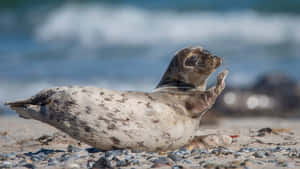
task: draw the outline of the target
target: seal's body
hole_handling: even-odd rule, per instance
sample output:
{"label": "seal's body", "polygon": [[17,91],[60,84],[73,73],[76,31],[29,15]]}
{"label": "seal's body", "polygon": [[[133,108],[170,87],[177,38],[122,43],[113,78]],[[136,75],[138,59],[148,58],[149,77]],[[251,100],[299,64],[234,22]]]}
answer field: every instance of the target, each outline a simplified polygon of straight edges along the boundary
{"label": "seal's body", "polygon": [[205,51],[201,48],[186,48],[176,54],[158,86],[156,91],[148,93],[127,91],[123,92],[91,87],[81,87],[77,86],[53,88],[44,90],[27,100],[6,103],[13,109],[17,111],[22,118],[32,118],[49,124],[63,131],[73,137],[100,149],[108,150],[120,148],[127,148],[139,150],[154,151],[159,151],[175,149],[190,143],[199,127],[201,117],[214,103],[217,97],[225,87],[225,78],[228,71],[224,71],[219,74],[216,86],[205,91],[207,77],[221,64],[221,59]]}

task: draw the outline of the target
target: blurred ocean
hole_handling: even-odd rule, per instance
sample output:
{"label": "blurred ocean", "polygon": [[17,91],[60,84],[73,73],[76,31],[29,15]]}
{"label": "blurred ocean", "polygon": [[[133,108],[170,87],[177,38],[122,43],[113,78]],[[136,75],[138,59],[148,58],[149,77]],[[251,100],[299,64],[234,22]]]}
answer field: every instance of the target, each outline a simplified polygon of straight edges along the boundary
{"label": "blurred ocean", "polygon": [[[86,85],[123,90],[151,91],[157,84],[174,54],[179,49],[189,46],[202,46],[224,59],[224,65],[221,69],[227,68],[231,71],[227,83],[232,86],[243,86],[251,84],[258,76],[270,72],[282,72],[300,81],[300,1],[290,0],[283,1],[279,0],[249,0],[239,1],[235,0],[223,1],[212,0],[194,1],[151,1],[135,0],[123,1],[119,0],[105,1],[67,1],[47,0],[43,1],[31,0],[2,0],[0,4],[0,106],[7,100],[21,99],[32,95],[45,88],[64,85]],[[7,112],[8,108],[1,108]]]}

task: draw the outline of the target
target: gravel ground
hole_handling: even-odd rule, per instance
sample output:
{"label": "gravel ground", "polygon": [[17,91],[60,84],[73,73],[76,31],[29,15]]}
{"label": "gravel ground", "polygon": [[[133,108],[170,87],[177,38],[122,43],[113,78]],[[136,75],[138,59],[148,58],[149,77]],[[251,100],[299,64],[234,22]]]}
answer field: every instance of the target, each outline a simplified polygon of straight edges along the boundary
{"label": "gravel ground", "polygon": [[0,168],[87,168],[158,168],[168,168],[179,169],[183,168],[187,169],[192,168],[241,168],[245,169],[258,168],[300,168],[300,120],[274,119],[265,118],[261,119],[257,118],[243,119],[221,119],[217,125],[209,126],[204,126],[198,135],[214,134],[219,135],[226,135],[232,137],[232,144],[225,147],[221,147],[194,149],[190,147],[184,148],[169,152],[133,152],[129,150],[102,151],[75,140],[49,126],[33,120],[26,120],[15,117],[0,116]]}

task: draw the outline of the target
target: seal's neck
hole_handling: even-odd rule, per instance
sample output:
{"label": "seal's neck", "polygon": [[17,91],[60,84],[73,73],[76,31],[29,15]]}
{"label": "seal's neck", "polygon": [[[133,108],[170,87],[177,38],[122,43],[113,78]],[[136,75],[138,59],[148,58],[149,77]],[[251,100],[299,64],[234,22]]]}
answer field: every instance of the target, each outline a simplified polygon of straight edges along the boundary
{"label": "seal's neck", "polygon": [[157,85],[156,89],[173,90],[187,91],[188,90],[196,89],[196,86],[192,85],[194,84],[183,82],[185,81],[170,79],[162,79],[158,85]]}
{"label": "seal's neck", "polygon": [[164,76],[159,83],[156,88],[156,89],[173,90],[186,91],[191,90],[204,91],[206,90],[207,82],[207,78],[209,78],[205,76],[197,77],[197,80],[193,79],[194,80],[193,84],[192,82],[188,82],[186,81],[191,81],[181,77],[183,78],[176,78],[166,77]]}

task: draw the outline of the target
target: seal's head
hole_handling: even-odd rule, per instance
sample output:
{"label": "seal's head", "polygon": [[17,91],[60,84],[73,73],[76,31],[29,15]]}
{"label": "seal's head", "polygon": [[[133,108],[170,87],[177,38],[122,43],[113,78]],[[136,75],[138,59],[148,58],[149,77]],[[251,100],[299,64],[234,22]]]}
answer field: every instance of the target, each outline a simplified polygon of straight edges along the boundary
{"label": "seal's head", "polygon": [[157,87],[157,88],[161,88],[161,87],[173,89],[175,88],[179,90],[190,90],[188,89],[206,90],[206,82],[210,74],[214,72],[214,70],[222,64],[222,59],[217,56],[204,49],[201,47],[188,47],[190,48],[185,48],[176,53],[171,62],[168,68]]}

